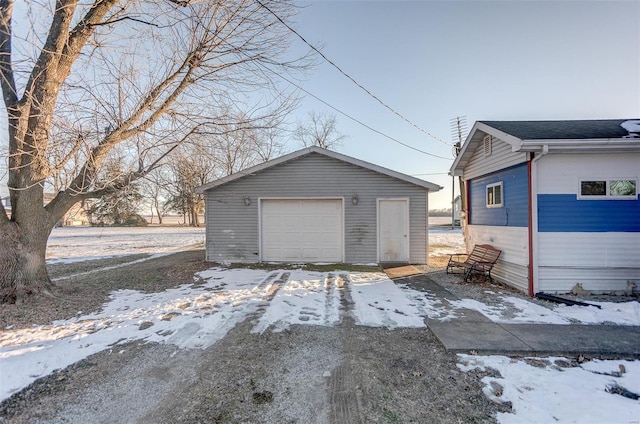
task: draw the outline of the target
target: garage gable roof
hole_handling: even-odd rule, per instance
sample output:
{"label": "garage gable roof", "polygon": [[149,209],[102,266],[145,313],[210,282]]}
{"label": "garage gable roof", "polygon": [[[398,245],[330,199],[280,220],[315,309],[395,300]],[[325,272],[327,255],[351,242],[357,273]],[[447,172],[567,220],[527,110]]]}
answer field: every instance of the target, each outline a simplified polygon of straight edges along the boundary
{"label": "garage gable roof", "polygon": [[315,146],[311,146],[268,161],[246,169],[201,186],[194,189],[198,193],[203,193],[208,190],[244,177],[253,175],[259,172],[272,167],[283,164],[313,153],[319,154],[391,177],[422,187],[433,192],[441,190],[442,187],[424,180],[417,178],[370,163],[333,151]]}

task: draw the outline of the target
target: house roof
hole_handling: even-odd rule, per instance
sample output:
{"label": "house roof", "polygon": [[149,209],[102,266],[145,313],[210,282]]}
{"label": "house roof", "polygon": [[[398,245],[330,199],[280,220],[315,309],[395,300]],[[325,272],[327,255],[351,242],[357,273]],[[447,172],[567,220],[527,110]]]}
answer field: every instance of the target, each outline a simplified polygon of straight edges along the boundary
{"label": "house roof", "polygon": [[470,132],[462,146],[461,150],[450,169],[450,175],[461,175],[463,170],[486,135],[490,135],[510,144],[513,152],[556,153],[589,152],[640,152],[640,138],[634,137],[628,129],[637,127],[640,119],[580,120],[544,121],[477,121]]}
{"label": "house roof", "polygon": [[559,121],[479,121],[491,127],[524,140],[565,139],[572,139],[576,140],[589,139],[601,139],[622,138],[628,135],[628,131],[619,125],[628,120],[622,119],[616,119],[614,120],[581,120]]}
{"label": "house roof", "polygon": [[351,157],[340,153],[315,146],[311,146],[271,160],[238,172],[201,186],[194,189],[198,193],[203,193],[208,190],[213,188],[247,176],[254,175],[269,168],[286,163],[310,154],[319,154],[366,169],[385,175],[422,187],[430,191],[440,191],[442,187],[424,180],[417,178]]}

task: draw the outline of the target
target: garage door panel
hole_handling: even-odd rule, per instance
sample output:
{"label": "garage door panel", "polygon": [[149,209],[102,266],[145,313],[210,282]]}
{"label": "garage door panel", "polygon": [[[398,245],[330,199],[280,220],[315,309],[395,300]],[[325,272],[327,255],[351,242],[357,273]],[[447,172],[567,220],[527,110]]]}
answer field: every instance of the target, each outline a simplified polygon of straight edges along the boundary
{"label": "garage door panel", "polygon": [[263,200],[261,204],[262,216],[262,259],[266,261],[300,261],[307,262],[311,261],[338,262],[342,261],[343,241],[342,216],[342,201],[335,199],[305,199],[277,200]]}

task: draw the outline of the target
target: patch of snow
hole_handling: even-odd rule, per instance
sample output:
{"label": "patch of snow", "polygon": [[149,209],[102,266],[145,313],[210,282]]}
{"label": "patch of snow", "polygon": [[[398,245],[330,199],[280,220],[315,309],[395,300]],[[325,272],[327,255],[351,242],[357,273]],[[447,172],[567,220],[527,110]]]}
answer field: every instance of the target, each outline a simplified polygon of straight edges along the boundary
{"label": "patch of snow", "polygon": [[[252,332],[262,332],[270,328],[277,332],[294,324],[313,325],[335,325],[340,322],[340,292],[335,279],[332,288],[327,285],[328,273],[293,270],[266,271],[262,270],[213,268],[196,274],[194,280],[204,283],[192,285],[185,285],[158,293],[143,293],[133,290],[120,290],[112,293],[109,301],[100,312],[82,315],[70,320],[56,321],[49,325],[23,329],[6,328],[0,335],[0,400],[25,387],[36,379],[48,375],[56,369],[64,368],[94,353],[113,348],[121,343],[137,340],[173,344],[181,348],[207,348],[222,338],[239,323],[258,312],[262,313]],[[411,299],[420,293],[396,285],[383,274],[336,271],[333,275],[347,275],[354,293],[354,314],[359,325],[397,327],[424,327],[422,314]],[[288,273],[289,277],[284,285],[275,290],[280,278]]]}
{"label": "patch of snow", "polygon": [[569,319],[573,319],[585,324],[591,324],[614,323],[620,325],[640,326],[640,302],[634,301],[617,303],[611,302],[588,302],[594,305],[598,305],[602,308],[599,309],[594,306],[585,307],[583,306],[569,306],[561,304],[554,307],[554,312],[563,317]]}
{"label": "patch of snow", "polygon": [[272,301],[265,305],[267,309],[251,332],[262,333],[272,326],[276,331],[280,331],[294,324],[336,325],[340,320],[339,311],[339,295],[336,290],[330,290],[328,278],[325,273],[296,270],[290,272],[289,277],[283,287],[274,287],[277,291]]}
{"label": "patch of snow", "polygon": [[461,228],[452,229],[444,227],[429,227],[429,235],[430,255],[437,256],[445,256],[456,253],[466,253],[466,247]]}
{"label": "patch of snow", "polygon": [[402,286],[398,286],[383,273],[353,273],[349,275],[351,282],[351,296],[354,303],[354,317],[357,325],[392,328],[405,327],[424,327],[424,314],[420,312],[415,302],[411,300],[410,294],[417,294],[418,292]]}
{"label": "patch of snow", "polygon": [[99,260],[127,256],[127,254],[121,254],[117,255],[113,254],[114,255],[94,256],[79,256],[75,257],[55,258],[50,258],[46,259],[47,264],[71,264],[75,263],[95,260]]}
{"label": "patch of snow", "polygon": [[411,291],[407,290],[407,297],[411,299],[415,304],[421,315],[431,319],[436,319],[442,321],[449,321],[458,317],[459,315],[456,308],[453,308],[448,301],[428,292]]}
{"label": "patch of snow", "polygon": [[[498,413],[497,420],[502,424],[539,422],[552,423],[636,423],[640,417],[640,402],[607,391],[615,384],[637,394],[640,393],[640,361],[612,360],[595,360],[584,363],[577,367],[561,368],[553,363],[557,360],[567,360],[563,358],[533,358],[537,366],[531,365],[525,360],[508,358],[503,356],[475,356],[459,354],[458,368],[465,372],[475,369],[485,370],[489,368],[499,371],[500,377],[485,377],[481,380],[484,384],[483,392],[491,399],[499,403],[512,402],[513,413]],[[620,373],[621,365],[626,369],[624,373]]]}
{"label": "patch of snow", "polygon": [[636,134],[640,133],[640,120],[628,120],[621,123],[620,126],[624,128],[627,132],[632,133],[636,133]]}
{"label": "patch of snow", "polygon": [[[518,323],[570,324],[570,321],[564,318],[552,310],[520,298],[512,297],[497,297],[500,301],[496,304],[492,305],[486,305],[485,303],[471,299],[463,299],[450,302],[455,308],[466,308],[478,311],[493,321],[499,323],[509,323],[513,324]],[[515,309],[515,315],[505,315],[509,312],[513,313]]]}
{"label": "patch of snow", "polygon": [[120,290],[111,294],[111,301],[104,305],[102,312],[77,317],[71,320],[55,321],[50,325],[2,332],[0,336],[0,400],[25,387],[36,379],[48,375],[56,369],[64,368],[90,355],[124,342],[136,340],[174,344],[182,348],[206,348],[220,339],[239,322],[255,311],[266,294],[266,288],[258,288],[258,283],[265,278],[265,271],[233,270],[208,271],[216,276],[200,286],[185,285],[159,293],[143,293],[132,290]]}
{"label": "patch of snow", "polygon": [[181,250],[195,245],[204,243],[205,233],[205,228],[181,227],[60,227],[54,228],[48,240],[47,249],[47,263],[70,263],[87,260],[108,258],[132,254],[151,254]]}
{"label": "patch of snow", "polygon": [[[124,267],[165,256],[170,254],[173,252],[164,252],[155,254],[139,259],[126,262],[119,264],[104,267],[92,270],[68,275],[52,279],[54,282],[94,273],[106,271]],[[74,258],[69,261],[63,260],[66,263],[80,262],[83,260],[80,258]]]}
{"label": "patch of snow", "polygon": [[490,305],[474,299],[463,299],[444,302],[436,297],[428,297],[423,298],[430,310],[428,317],[445,321],[457,317],[456,310],[469,309],[479,312],[494,322],[509,324],[567,324],[575,323],[586,324],[608,324],[640,326],[640,302],[633,301],[617,303],[609,302],[589,302],[595,305],[601,305],[601,310],[592,305],[588,307],[580,306],[554,305],[549,307],[545,307],[533,302],[520,298],[511,296],[497,296],[496,301]]}

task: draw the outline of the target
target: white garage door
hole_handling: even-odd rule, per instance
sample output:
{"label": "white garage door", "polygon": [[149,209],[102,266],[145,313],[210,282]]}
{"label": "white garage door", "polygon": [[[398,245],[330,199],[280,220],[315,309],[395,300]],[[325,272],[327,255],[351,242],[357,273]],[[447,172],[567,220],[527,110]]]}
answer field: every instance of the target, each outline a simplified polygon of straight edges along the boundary
{"label": "white garage door", "polygon": [[343,248],[342,200],[336,199],[275,199],[261,201],[261,242],[262,246],[261,257],[263,261],[306,262],[342,262]]}

